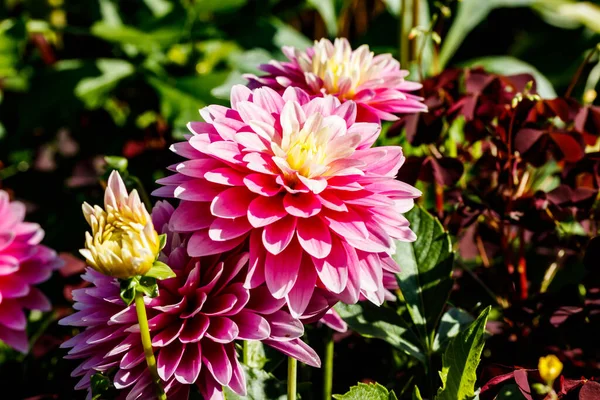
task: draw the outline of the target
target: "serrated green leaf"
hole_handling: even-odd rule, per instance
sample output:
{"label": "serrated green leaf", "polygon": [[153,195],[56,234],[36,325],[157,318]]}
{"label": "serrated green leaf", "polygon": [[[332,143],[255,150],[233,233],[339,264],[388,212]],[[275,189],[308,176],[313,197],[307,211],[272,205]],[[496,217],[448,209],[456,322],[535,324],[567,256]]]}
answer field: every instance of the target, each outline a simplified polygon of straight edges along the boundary
{"label": "serrated green leaf", "polygon": [[342,395],[338,394],[333,396],[334,399],[339,400],[393,400],[397,398],[393,391],[389,392],[385,387],[378,383],[371,383],[367,384],[359,382],[356,386],[352,386],[348,392]]}
{"label": "serrated green leaf", "polygon": [[246,363],[250,368],[263,369],[266,364],[268,360],[265,351],[264,346],[261,341],[251,340],[247,340],[244,345],[247,347],[245,349],[247,358]]}
{"label": "serrated green leaf", "polygon": [[166,264],[160,261],[155,261],[151,269],[143,276],[154,278],[158,280],[163,280],[175,277],[176,275],[170,267]]}
{"label": "serrated green leaf", "polygon": [[338,313],[350,327],[354,331],[366,337],[382,339],[398,349],[415,358],[424,364],[426,359],[424,354],[417,344],[418,340],[407,326],[405,321],[393,310],[381,307],[376,307],[368,303],[360,303],[352,305],[339,303],[334,307]]}
{"label": "serrated green leaf", "polygon": [[411,228],[417,236],[416,242],[411,243],[396,241],[396,252],[393,256],[397,263],[402,266],[401,271],[397,276],[398,283],[415,328],[423,343],[431,350],[433,349],[433,335],[449,295],[453,283],[451,278],[453,257],[454,256],[449,235],[444,229],[439,220],[420,207],[416,207],[404,215],[411,223]]}
{"label": "serrated green leaf", "polygon": [[442,371],[440,371],[440,375],[442,382],[442,386],[437,392],[436,400],[470,400],[475,396],[474,392],[476,379],[476,372],[485,342],[484,336],[486,323],[491,309],[491,307],[487,307],[479,316],[467,329],[461,332],[451,341],[442,358]]}

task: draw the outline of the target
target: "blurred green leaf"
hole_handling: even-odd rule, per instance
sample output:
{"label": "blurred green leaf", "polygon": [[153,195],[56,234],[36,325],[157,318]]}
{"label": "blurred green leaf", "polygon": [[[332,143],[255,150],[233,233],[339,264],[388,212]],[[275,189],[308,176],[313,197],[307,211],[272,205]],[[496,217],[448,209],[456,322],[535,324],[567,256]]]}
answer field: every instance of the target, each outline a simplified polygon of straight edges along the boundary
{"label": "blurred green leaf", "polygon": [[535,0],[463,0],[458,3],[456,15],[448,32],[443,41],[439,57],[439,61],[440,69],[443,69],[453,56],[469,33],[486,18],[493,9],[501,7],[518,7],[531,5],[537,1]]}
{"label": "blurred green leaf", "polygon": [[525,73],[529,73],[535,78],[537,86],[537,91],[542,98],[546,98],[548,99],[557,97],[557,94],[549,80],[534,67],[527,63],[509,56],[490,56],[467,61],[467,62],[461,64],[466,67],[471,67],[480,66],[490,72],[506,75]]}
{"label": "blurred green leaf", "polygon": [[423,363],[425,363],[425,356],[417,344],[418,340],[406,324],[402,317],[392,310],[382,307],[376,307],[372,305],[360,303],[352,305],[338,303],[335,307],[335,309],[343,320],[349,325],[352,330],[366,337],[378,338],[387,342]]}
{"label": "blurred green leaf", "polygon": [[514,384],[508,384],[503,386],[498,394],[494,400],[526,400],[526,399],[521,392],[517,385],[513,383]]}
{"label": "blurred green leaf", "polygon": [[440,375],[442,382],[442,386],[437,392],[436,400],[469,400],[474,397],[474,393],[476,378],[476,372],[485,342],[484,336],[486,323],[491,309],[491,307],[487,307],[479,316],[468,328],[452,339],[442,358],[442,368]]}
{"label": "blurred green leaf", "polygon": [[164,16],[170,12],[173,8],[173,4],[166,0],[143,0],[146,5],[151,11],[155,18],[159,18]]}
{"label": "blurred green leaf", "polygon": [[270,23],[276,31],[273,37],[273,43],[278,47],[288,46],[295,47],[301,50],[304,50],[308,47],[312,46],[312,42],[300,32],[273,16],[270,20]]}
{"label": "blurred green leaf", "polygon": [[154,77],[148,77],[148,83],[156,89],[160,98],[160,105],[161,113],[173,127],[173,133],[175,138],[181,139],[183,134],[187,132],[187,123],[191,121],[199,119],[199,109],[213,102],[214,98],[210,92],[213,86],[222,84],[227,77],[227,72],[220,72],[198,76],[187,76],[176,79],[173,83],[164,81]]}
{"label": "blurred green leaf", "polygon": [[19,69],[19,65],[21,60],[21,56],[26,44],[26,28],[23,19],[8,19],[0,22],[0,80],[2,83],[2,88],[10,90],[24,90],[28,87],[26,77]]}
{"label": "blurred green leaf", "polygon": [[600,6],[591,2],[587,1],[559,0],[548,1],[538,0],[533,4],[533,8],[541,14],[548,23],[558,26],[562,28],[571,29],[577,28],[583,25],[595,32],[600,32]]}
{"label": "blurred green leaf", "polygon": [[334,399],[339,400],[397,400],[397,398],[393,391],[389,392],[385,387],[378,383],[370,383],[368,384],[360,382],[355,386],[352,386],[348,392],[342,395],[337,394],[332,396]]}
{"label": "blurred green leaf", "polygon": [[459,334],[466,326],[473,322],[474,318],[467,312],[461,309],[453,307],[444,313],[440,321],[438,329],[434,340],[433,349],[436,353],[437,352],[444,348],[448,341]]}
{"label": "blurred green leaf", "polygon": [[307,0],[308,4],[318,11],[324,22],[329,36],[333,37],[337,36],[337,25],[336,0]]}
{"label": "blurred green leaf", "polygon": [[397,276],[399,286],[416,330],[424,344],[431,350],[433,349],[433,334],[449,295],[453,282],[451,278],[453,258],[452,246],[449,235],[444,229],[439,220],[420,207],[416,206],[404,216],[410,221],[410,226],[417,236],[416,242],[411,243],[396,241],[396,252],[393,256],[397,263],[402,266],[401,271]]}
{"label": "blurred green leaf", "polygon": [[412,395],[412,400],[423,400],[419,389],[418,386],[415,386]]}
{"label": "blurred green leaf", "polygon": [[[177,275],[173,271],[168,265],[164,263],[156,260],[151,268],[144,276],[154,278],[158,280],[163,280],[175,277]],[[161,243],[162,247],[165,245]],[[166,238],[166,235],[163,236]]]}
{"label": "blurred green leaf", "polygon": [[100,76],[84,78],[75,86],[75,95],[84,102],[87,107],[91,109],[101,107],[107,100],[111,92],[121,80],[133,74],[135,69],[133,65],[124,60],[112,59],[98,59],[95,63],[101,74]]}
{"label": "blurred green leaf", "polygon": [[217,13],[230,12],[228,13],[234,12],[245,5],[249,0],[197,0],[196,5],[197,9],[203,12],[210,12]]}
{"label": "blurred green leaf", "polygon": [[122,45],[130,45],[144,53],[148,53],[157,52],[174,44],[178,41],[182,33],[182,26],[167,25],[161,26],[154,30],[146,32],[130,26],[122,25],[114,25],[103,22],[98,22],[92,26],[91,30],[92,34],[107,41],[118,43]]}
{"label": "blurred green leaf", "polygon": [[247,363],[250,368],[263,369],[268,361],[265,351],[264,346],[261,341],[253,340],[249,340],[245,342],[248,358]]}

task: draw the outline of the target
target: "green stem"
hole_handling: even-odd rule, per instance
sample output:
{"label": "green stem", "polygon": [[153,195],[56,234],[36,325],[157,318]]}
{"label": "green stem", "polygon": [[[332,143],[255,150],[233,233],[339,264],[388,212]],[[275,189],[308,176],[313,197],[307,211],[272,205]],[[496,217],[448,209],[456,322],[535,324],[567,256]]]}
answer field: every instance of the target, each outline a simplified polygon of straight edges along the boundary
{"label": "green stem", "polygon": [[297,360],[291,357],[288,357],[288,365],[287,388],[287,396],[288,400],[297,400]]}
{"label": "green stem", "polygon": [[246,339],[243,343],[242,356],[242,360],[244,365],[248,366],[249,361],[250,357],[250,354],[248,342]]}
{"label": "green stem", "polygon": [[328,331],[325,343],[325,354],[323,376],[323,400],[331,400],[332,396],[333,365],[334,349],[334,345],[333,334],[329,328]]}
{"label": "green stem", "polygon": [[156,386],[157,399],[162,400],[166,400],[167,398],[161,384],[161,380],[157,372],[156,359],[155,359],[151,341],[149,326],[146,311],[144,300],[144,296],[141,292],[136,292],[135,299],[135,306],[140,329],[141,338],[147,365],[152,379]]}

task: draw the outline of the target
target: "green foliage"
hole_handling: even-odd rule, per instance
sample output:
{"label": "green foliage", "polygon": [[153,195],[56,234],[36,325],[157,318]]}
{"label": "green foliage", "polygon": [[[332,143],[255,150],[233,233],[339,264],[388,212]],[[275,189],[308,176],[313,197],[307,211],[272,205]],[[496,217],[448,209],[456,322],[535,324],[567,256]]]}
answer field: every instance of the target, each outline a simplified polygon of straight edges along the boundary
{"label": "green foliage", "polygon": [[453,253],[449,236],[439,221],[425,210],[420,207],[416,207],[405,215],[411,224],[411,228],[418,238],[414,243],[396,242],[396,252],[393,256],[397,263],[402,266],[401,271],[397,276],[398,283],[416,331],[428,352],[433,348],[433,335],[449,295],[452,285],[451,275],[452,271]]}
{"label": "green foliage", "polygon": [[[155,261],[153,265],[149,271],[144,275],[147,277],[154,278],[158,280],[162,280],[172,278],[176,276],[176,275],[170,267],[164,263],[159,261]],[[160,236],[164,237],[163,235]]]}
{"label": "green foliage", "polygon": [[475,382],[477,377],[476,372],[485,342],[484,336],[486,323],[491,309],[491,307],[487,307],[479,316],[467,329],[459,333],[450,343],[443,356],[442,362],[443,366],[440,375],[442,382],[442,386],[439,390],[436,397],[437,400],[463,400],[472,399],[474,395]]}
{"label": "green foliage", "polygon": [[146,296],[153,298],[158,296],[159,289],[155,278],[148,276],[137,276],[126,279],[120,279],[120,296],[127,306],[131,305],[135,299],[136,293],[141,293]]}
{"label": "green foliage", "polygon": [[378,308],[371,304],[365,303],[361,303],[350,305],[339,303],[335,307],[335,309],[353,331],[365,336],[384,340],[400,350],[420,361],[425,364],[425,356],[419,345],[418,339],[403,319],[393,310],[384,307]]}
{"label": "green foliage", "polygon": [[378,383],[371,383],[367,384],[359,382],[356,386],[352,386],[348,392],[342,395],[333,395],[333,398],[337,400],[397,400],[397,398],[393,391],[389,392],[386,388]]}
{"label": "green foliage", "polygon": [[246,386],[247,392],[246,396],[240,396],[232,391],[228,387],[224,387],[223,393],[226,400],[262,400],[266,399],[281,400],[286,400],[286,388],[285,384],[278,380],[271,374],[261,369],[249,367],[244,365],[243,367],[246,378]]}

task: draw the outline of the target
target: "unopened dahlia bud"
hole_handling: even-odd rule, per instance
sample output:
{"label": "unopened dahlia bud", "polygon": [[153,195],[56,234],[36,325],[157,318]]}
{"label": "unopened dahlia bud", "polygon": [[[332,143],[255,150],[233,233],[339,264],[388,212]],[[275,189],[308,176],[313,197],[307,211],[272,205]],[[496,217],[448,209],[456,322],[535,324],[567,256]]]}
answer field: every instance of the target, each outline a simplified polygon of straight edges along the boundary
{"label": "unopened dahlia bud", "polygon": [[79,250],[89,265],[100,273],[110,276],[123,279],[147,273],[153,265],[161,249],[159,235],[155,230],[150,215],[141,201],[136,189],[129,194],[118,172],[113,171],[109,177],[104,199],[105,205],[104,209],[98,206],[93,207],[87,203],[83,203],[83,213],[92,230],[91,234],[86,231],[85,249]]}

